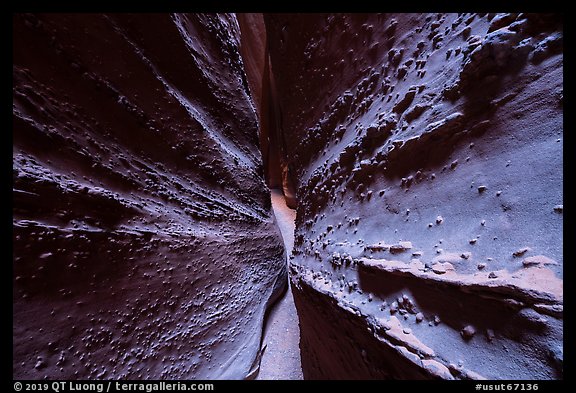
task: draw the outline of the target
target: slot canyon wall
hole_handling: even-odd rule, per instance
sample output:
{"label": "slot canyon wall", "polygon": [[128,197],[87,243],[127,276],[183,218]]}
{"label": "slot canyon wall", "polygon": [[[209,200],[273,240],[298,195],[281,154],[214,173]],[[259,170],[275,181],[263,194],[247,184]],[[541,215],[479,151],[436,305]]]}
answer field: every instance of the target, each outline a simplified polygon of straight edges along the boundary
{"label": "slot canyon wall", "polygon": [[244,61],[248,84],[251,91],[259,115],[260,131],[259,138],[265,172],[266,181],[270,188],[277,188],[282,189],[288,206],[294,210],[297,206],[297,202],[295,194],[295,187],[294,174],[289,163],[289,153],[286,147],[290,144],[282,130],[282,116],[279,99],[277,93],[276,81],[270,59],[270,46],[276,47],[277,41],[269,42],[263,14],[256,14],[238,13],[237,17],[241,31],[241,51]]}
{"label": "slot canyon wall", "polygon": [[297,208],[295,244],[288,268],[300,323],[302,370],[307,379],[555,379],[563,377],[563,192],[563,19],[552,14],[143,14],[133,15],[13,14],[13,379],[251,379],[258,365],[265,312],[285,287],[287,272],[283,242],[271,211],[269,187],[282,187],[289,205]]}
{"label": "slot canyon wall", "polygon": [[241,379],[247,376],[258,358],[265,310],[287,284],[284,245],[271,213],[270,194],[266,186],[258,139],[258,116],[250,96],[240,52],[240,31],[235,15],[104,15],[14,14],[13,27],[13,379],[214,379],[218,378]]}
{"label": "slot canyon wall", "polygon": [[294,177],[298,205],[294,254],[289,267],[301,328],[302,366],[305,378],[562,379],[563,349],[562,153],[563,145],[563,21],[559,15],[533,14],[490,14],[298,15],[265,15],[270,61],[274,73],[280,114],[279,125],[285,144],[278,148]]}

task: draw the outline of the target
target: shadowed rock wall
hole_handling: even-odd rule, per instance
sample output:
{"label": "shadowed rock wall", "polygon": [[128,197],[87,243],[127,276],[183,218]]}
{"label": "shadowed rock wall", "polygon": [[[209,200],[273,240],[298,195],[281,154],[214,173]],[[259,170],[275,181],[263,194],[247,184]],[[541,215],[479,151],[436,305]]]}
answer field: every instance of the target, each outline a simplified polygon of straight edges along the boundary
{"label": "shadowed rock wall", "polygon": [[258,123],[239,50],[240,31],[235,15],[18,15],[13,16],[13,248],[13,377],[17,379],[131,379],[242,378],[247,375],[258,353],[265,309],[285,285],[286,272],[282,240],[271,215],[269,190],[265,186],[258,142]]}
{"label": "shadowed rock wall", "polygon": [[13,15],[13,377],[19,379],[66,378],[245,378],[257,363],[264,311],[286,283],[282,241],[270,213],[270,195],[264,182],[282,186],[290,204],[298,207],[291,277],[301,325],[302,366],[305,378],[562,379],[563,295],[562,202],[563,20],[555,14],[242,15],[29,15]]}

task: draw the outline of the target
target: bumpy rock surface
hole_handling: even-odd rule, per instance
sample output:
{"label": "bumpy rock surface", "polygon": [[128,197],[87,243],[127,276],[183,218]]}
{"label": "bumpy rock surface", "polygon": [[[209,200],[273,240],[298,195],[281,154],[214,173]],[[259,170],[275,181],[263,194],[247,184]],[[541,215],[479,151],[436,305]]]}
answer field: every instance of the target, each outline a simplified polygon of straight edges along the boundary
{"label": "bumpy rock surface", "polygon": [[276,80],[283,157],[296,185],[298,205],[294,258],[289,266],[301,327],[302,366],[305,378],[545,379],[562,377],[563,348],[562,241],[563,205],[562,182],[563,45],[561,16],[540,14],[453,14],[315,15],[265,15],[271,63]]}
{"label": "bumpy rock surface", "polygon": [[17,379],[184,378],[245,378],[259,354],[264,310],[286,284],[285,256],[281,238],[271,215],[269,193],[265,185],[258,143],[258,123],[239,50],[240,31],[234,15],[51,15],[14,15],[13,116],[13,283],[13,377]]}

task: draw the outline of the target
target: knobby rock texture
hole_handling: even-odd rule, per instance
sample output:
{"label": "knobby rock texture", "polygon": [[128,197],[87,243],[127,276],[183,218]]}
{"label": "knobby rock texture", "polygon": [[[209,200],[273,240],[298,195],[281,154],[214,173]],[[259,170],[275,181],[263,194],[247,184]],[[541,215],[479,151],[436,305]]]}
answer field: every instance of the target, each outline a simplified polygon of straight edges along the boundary
{"label": "knobby rock texture", "polygon": [[13,378],[18,379],[183,379],[246,378],[258,358],[265,310],[286,285],[285,251],[271,212],[270,195],[266,186],[258,139],[258,116],[249,91],[240,50],[240,29],[235,15],[95,15],[13,15]]}
{"label": "knobby rock texture", "polygon": [[563,20],[556,14],[498,14],[264,15],[268,39],[270,66],[275,77],[283,158],[294,181],[298,205],[294,254],[289,268],[301,327],[302,366],[305,378],[482,379],[562,379],[563,349],[562,156],[563,142]]}
{"label": "knobby rock texture", "polygon": [[563,171],[563,19],[559,14],[139,14],[13,14],[13,378],[18,379],[244,379],[258,374],[264,313],[286,286],[285,248],[272,214],[268,186],[282,188],[289,207],[297,207],[294,247],[288,268],[299,320],[302,373],[309,379],[563,379]]}

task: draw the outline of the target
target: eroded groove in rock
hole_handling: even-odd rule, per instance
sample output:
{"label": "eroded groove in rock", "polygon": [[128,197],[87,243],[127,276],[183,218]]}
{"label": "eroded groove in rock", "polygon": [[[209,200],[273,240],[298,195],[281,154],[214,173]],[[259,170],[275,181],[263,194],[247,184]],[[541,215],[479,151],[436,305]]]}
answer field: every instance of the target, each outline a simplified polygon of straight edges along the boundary
{"label": "eroded groove in rock", "polygon": [[283,243],[271,214],[270,197],[264,181],[258,142],[257,117],[251,100],[239,50],[240,31],[235,15],[15,15],[13,19],[14,54],[13,83],[13,211],[14,247],[13,378],[18,379],[245,378],[258,352],[265,308],[285,284],[286,270]]}
{"label": "eroded groove in rock", "polygon": [[290,269],[301,326],[302,365],[305,378],[348,378],[539,379],[562,378],[563,347],[562,248],[563,49],[562,16],[547,14],[499,14],[283,15],[265,15],[271,62],[275,75],[280,119],[288,163],[294,170],[298,203],[294,257]]}

